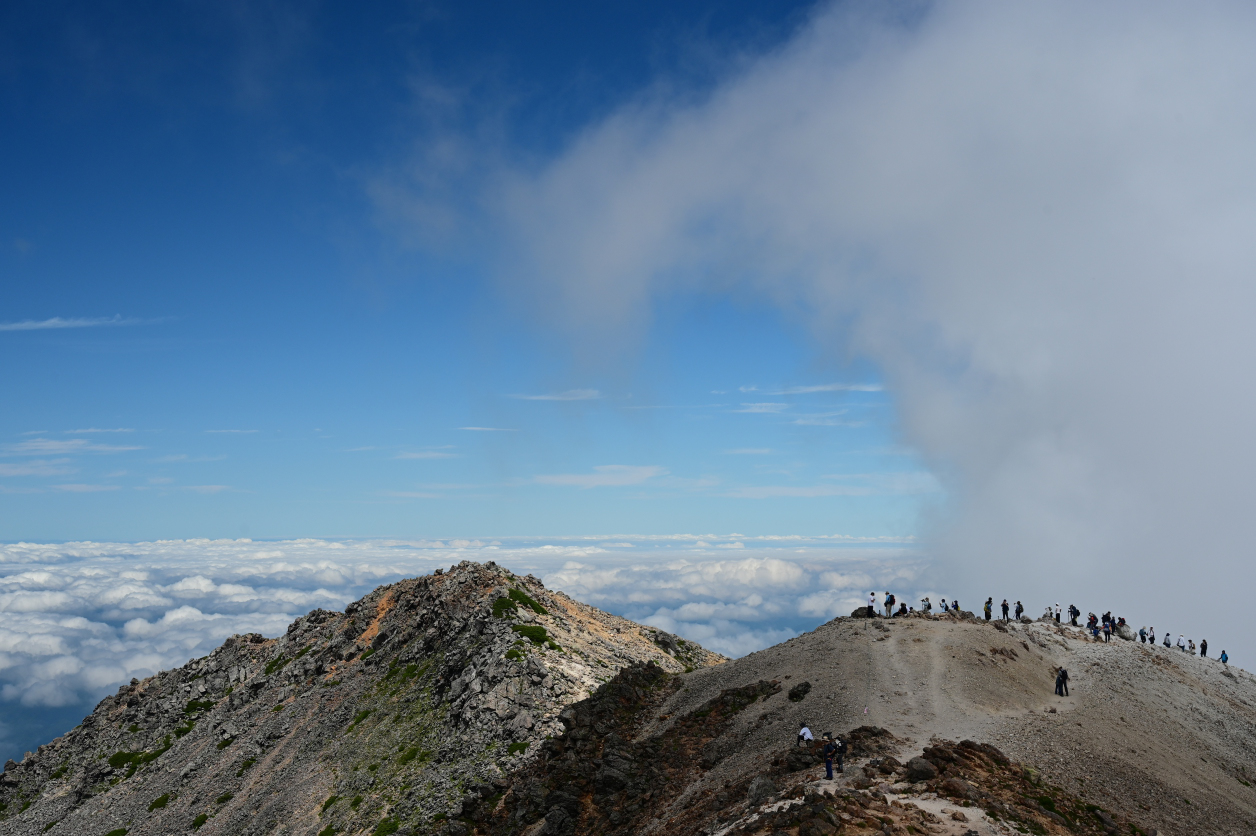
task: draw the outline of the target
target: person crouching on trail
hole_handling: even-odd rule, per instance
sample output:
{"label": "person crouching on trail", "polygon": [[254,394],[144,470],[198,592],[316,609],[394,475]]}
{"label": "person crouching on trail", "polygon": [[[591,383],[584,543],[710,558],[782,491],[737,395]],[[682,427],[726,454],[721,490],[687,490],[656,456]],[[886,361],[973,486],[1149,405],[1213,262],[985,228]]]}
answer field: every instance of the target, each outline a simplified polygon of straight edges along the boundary
{"label": "person crouching on trail", "polygon": [[814,738],[812,733],[805,721],[801,725],[797,741],[797,746],[803,746],[805,744],[809,746],[813,742]]}
{"label": "person crouching on trail", "polygon": [[826,769],[826,780],[833,780],[833,766],[834,760],[838,753],[838,747],[829,734],[824,735],[823,755]]}
{"label": "person crouching on trail", "polygon": [[985,621],[989,622],[991,620],[993,603],[992,605],[992,597],[989,597],[985,603],[983,608]]}

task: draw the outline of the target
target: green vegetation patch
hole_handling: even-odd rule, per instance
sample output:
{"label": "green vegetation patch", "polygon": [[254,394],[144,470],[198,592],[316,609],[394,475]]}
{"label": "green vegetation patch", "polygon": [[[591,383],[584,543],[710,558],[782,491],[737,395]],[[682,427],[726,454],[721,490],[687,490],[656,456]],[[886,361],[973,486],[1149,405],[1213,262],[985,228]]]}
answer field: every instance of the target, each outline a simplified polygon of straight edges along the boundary
{"label": "green vegetation patch", "polygon": [[207,821],[209,817],[207,813],[201,813],[193,819],[191,827],[192,826],[193,830],[199,830]]}
{"label": "green vegetation patch", "polygon": [[311,644],[302,648],[294,657],[294,661],[298,660],[308,653],[312,649],[313,645]]}
{"label": "green vegetation patch", "polygon": [[382,820],[376,827],[374,831],[374,836],[390,836],[398,831],[400,827],[400,821],[390,817]]}
{"label": "green vegetation patch", "polygon": [[548,614],[548,610],[520,589],[515,588],[510,590],[508,594],[510,599],[523,605],[527,606],[536,613],[541,615]]}
{"label": "green vegetation patch", "polygon": [[195,719],[189,719],[185,726],[176,727],[174,733],[177,738],[180,738],[191,732],[195,726]]}
{"label": "green vegetation patch", "polygon": [[125,828],[118,828],[108,832],[105,836],[125,836],[129,831]]}
{"label": "green vegetation patch", "polygon": [[188,715],[193,715],[205,710],[212,709],[216,703],[208,700],[200,701],[193,699],[185,705],[184,713]]}
{"label": "green vegetation patch", "polygon": [[337,795],[330,795],[323,803],[320,809],[320,815],[337,802],[341,798]]}
{"label": "green vegetation patch", "polygon": [[506,618],[508,613],[512,615],[517,611],[517,604],[509,598],[504,596],[496,599],[492,606],[492,610],[494,617],[501,619]]}
{"label": "green vegetation patch", "polygon": [[398,760],[399,765],[403,766],[413,761],[417,760],[421,763],[426,763],[431,759],[432,753],[421,749],[418,747],[412,747],[401,754]]}
{"label": "green vegetation patch", "polygon": [[374,655],[376,651],[373,647],[363,652],[360,658],[364,661]]}
{"label": "green vegetation patch", "polygon": [[168,792],[150,802],[147,808],[149,812],[166,807],[170,799]]}
{"label": "green vegetation patch", "polygon": [[324,828],[318,832],[318,836],[333,836],[337,831],[333,825],[329,825]]}
{"label": "green vegetation patch", "polygon": [[215,746],[219,750],[225,749],[225,748],[233,743],[233,739],[229,738],[221,741]]}
{"label": "green vegetation patch", "polygon": [[537,625],[512,625],[511,629],[525,638],[529,639],[533,644],[538,645],[544,644],[548,639],[546,630],[543,626]]}
{"label": "green vegetation patch", "polygon": [[236,774],[240,778],[244,773],[246,771],[252,767],[256,762],[255,758],[250,757],[243,761],[239,769]]}
{"label": "green vegetation patch", "polygon": [[521,660],[526,656],[526,652],[521,645],[522,643],[520,642],[506,652],[505,657],[512,660]]}
{"label": "green vegetation patch", "polygon": [[529,741],[523,741],[521,742],[516,742],[509,744],[507,748],[508,754],[512,755],[526,752],[529,746]]}
{"label": "green vegetation patch", "polygon": [[368,717],[372,713],[372,709],[365,709],[358,712],[348,727],[348,731],[351,731]]}
{"label": "green vegetation patch", "polygon": [[55,780],[60,778],[64,776],[68,772],[69,768],[68,763],[67,765],[63,765],[56,770],[51,773],[50,777]]}
{"label": "green vegetation patch", "polygon": [[277,671],[282,669],[293,660],[281,655],[267,663],[264,669],[264,674],[268,676]]}
{"label": "green vegetation patch", "polygon": [[272,712],[280,712],[284,710],[286,706],[282,703],[276,705],[272,708]]}
{"label": "green vegetation patch", "polygon": [[359,807],[363,800],[363,797],[360,795],[356,795],[350,802],[350,807],[355,810]]}
{"label": "green vegetation patch", "polygon": [[226,792],[215,799],[215,804],[224,804],[231,800],[235,796],[230,792]]}

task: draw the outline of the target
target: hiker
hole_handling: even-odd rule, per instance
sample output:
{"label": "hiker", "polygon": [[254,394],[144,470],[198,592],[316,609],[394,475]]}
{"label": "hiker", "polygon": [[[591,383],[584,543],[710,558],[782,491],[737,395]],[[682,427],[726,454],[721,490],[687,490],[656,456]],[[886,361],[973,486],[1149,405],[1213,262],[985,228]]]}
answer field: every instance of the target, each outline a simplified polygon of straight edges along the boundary
{"label": "hiker", "polygon": [[1111,633],[1112,625],[1110,621],[1105,621],[1103,624],[1103,628],[1104,642],[1106,643],[1110,642]]}
{"label": "hiker", "polygon": [[867,609],[868,613],[868,617],[872,617],[877,614],[876,599],[876,594],[870,591],[869,595]]}
{"label": "hiker", "polygon": [[824,736],[823,755],[825,763],[826,775],[826,780],[833,780],[833,762],[838,748],[831,737],[827,732]]}
{"label": "hiker", "polygon": [[1184,652],[1186,651],[1186,643],[1183,635],[1179,633],[1179,638],[1177,644],[1180,650]]}
{"label": "hiker", "polygon": [[1200,645],[1200,658],[1207,658],[1207,650],[1208,644],[1206,640],[1201,640]]}
{"label": "hiker", "polygon": [[1015,615],[1018,622],[1020,621],[1023,616],[1024,608],[1021,602],[1018,600],[1015,606]]}
{"label": "hiker", "polygon": [[900,603],[899,609],[895,614],[895,616],[906,616],[909,611],[907,605],[904,603]]}
{"label": "hiker", "polygon": [[1153,647],[1156,643],[1155,635],[1154,631],[1154,627],[1150,627],[1148,635],[1148,640]]}
{"label": "hiker", "polygon": [[1005,623],[1009,620],[1009,605],[1008,600],[1004,599],[1001,605],[1002,616]]}
{"label": "hiker", "polygon": [[1057,624],[1061,623],[1061,618],[1062,610],[1060,604],[1057,602],[1054,606],[1054,619]]}
{"label": "hiker", "polygon": [[1068,675],[1067,670],[1061,667],[1057,672],[1055,693],[1059,696],[1065,697],[1069,696],[1067,684],[1068,680]]}
{"label": "hiker", "polygon": [[887,618],[893,616],[893,609],[896,602],[896,598],[894,595],[887,591],[885,601],[885,610]]}
{"label": "hiker", "polygon": [[960,607],[959,603],[957,599],[952,599],[951,604],[951,609],[958,614],[962,616],[962,611]]}
{"label": "hiker", "polygon": [[1147,641],[1147,631],[1145,627],[1140,627],[1139,634],[1140,642],[1145,645]]}
{"label": "hiker", "polygon": [[985,621],[989,622],[991,620],[992,610],[992,597],[988,597],[988,598],[984,605],[983,609],[984,613]]}
{"label": "hiker", "polygon": [[1223,665],[1228,665],[1228,655],[1224,649],[1223,650],[1219,658]]}
{"label": "hiker", "polygon": [[945,613],[950,611],[946,598],[941,598],[941,607],[943,612]]}
{"label": "hiker", "polygon": [[1171,639],[1171,632],[1167,632],[1164,637],[1163,645],[1167,648],[1172,648]]}
{"label": "hiker", "polygon": [[844,772],[844,756],[848,750],[848,743],[839,737],[833,739],[837,769],[839,774]]}
{"label": "hiker", "polygon": [[805,721],[801,724],[802,725],[798,734],[797,746],[803,746],[805,741],[808,746],[814,739],[812,733]]}
{"label": "hiker", "polygon": [[1193,640],[1188,640],[1188,651],[1192,656],[1195,655],[1196,649],[1195,644]]}
{"label": "hiker", "polygon": [[1081,616],[1081,612],[1074,604],[1070,604],[1069,610],[1071,626],[1078,627],[1077,618]]}
{"label": "hiker", "polygon": [[931,612],[932,606],[930,599],[926,597],[920,600],[923,606],[921,611],[927,613]]}

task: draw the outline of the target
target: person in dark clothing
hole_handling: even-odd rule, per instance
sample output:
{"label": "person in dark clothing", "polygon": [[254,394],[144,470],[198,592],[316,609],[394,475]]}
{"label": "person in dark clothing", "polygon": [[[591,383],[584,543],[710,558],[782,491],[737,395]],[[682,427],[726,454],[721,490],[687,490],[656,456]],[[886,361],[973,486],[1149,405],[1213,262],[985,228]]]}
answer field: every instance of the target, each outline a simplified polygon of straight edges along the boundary
{"label": "person in dark clothing", "polygon": [[1171,648],[1172,646],[1170,638],[1171,634],[1166,632],[1164,639],[1163,644],[1166,648]]}
{"label": "person in dark clothing", "polygon": [[1075,605],[1071,604],[1069,606],[1070,624],[1074,627],[1078,627],[1077,619],[1081,614],[1080,610]]}
{"label": "person in dark clothing", "polygon": [[957,613],[962,615],[962,611],[959,604],[957,600],[953,599],[951,603],[952,609]]}
{"label": "person in dark clothing", "polygon": [[1067,697],[1069,696],[1068,684],[1069,676],[1067,669],[1061,668],[1059,675],[1060,677],[1060,682],[1062,690],[1062,696]]}
{"label": "person in dark clothing", "polygon": [[1147,640],[1147,631],[1145,627],[1141,627],[1139,632],[1139,636],[1141,644],[1146,644]]}
{"label": "person in dark clothing", "polygon": [[1023,615],[1024,608],[1022,603],[1018,600],[1015,606],[1015,615],[1019,623]]}
{"label": "person in dark clothing", "polygon": [[1005,623],[1009,620],[1009,605],[1008,600],[1004,599],[1001,605],[1002,617]]}
{"label": "person in dark clothing", "polygon": [[1111,633],[1112,625],[1110,621],[1105,621],[1103,624],[1103,630],[1104,642],[1106,643],[1110,642]]}
{"label": "person in dark clothing", "polygon": [[895,614],[895,616],[904,616],[908,614],[908,606],[904,603],[900,603],[899,609]]}
{"label": "person in dark clothing", "polygon": [[1202,658],[1207,657],[1207,649],[1208,645],[1206,640],[1201,640],[1200,645],[1200,657]]}
{"label": "person in dark clothing", "polygon": [[1228,655],[1224,649],[1219,658],[1223,664],[1228,664]]}
{"label": "person in dark clothing", "polygon": [[825,763],[826,775],[826,780],[833,780],[833,764],[838,750],[837,746],[827,733],[824,738],[823,755]]}
{"label": "person in dark clothing", "polygon": [[984,605],[984,616],[987,623],[991,620],[993,604],[992,597],[989,597]]}

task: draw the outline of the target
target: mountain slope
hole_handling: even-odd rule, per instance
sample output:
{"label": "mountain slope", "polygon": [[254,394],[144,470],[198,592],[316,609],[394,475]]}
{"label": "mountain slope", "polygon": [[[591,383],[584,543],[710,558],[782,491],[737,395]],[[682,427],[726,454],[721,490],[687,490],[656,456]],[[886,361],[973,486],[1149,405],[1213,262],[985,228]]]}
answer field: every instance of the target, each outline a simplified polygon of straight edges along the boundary
{"label": "mountain slope", "polygon": [[[1105,646],[1085,640],[1081,632],[1047,623],[995,625],[969,618],[923,616],[892,620],[838,619],[795,639],[726,664],[678,676],[634,667],[564,714],[567,732],[544,745],[541,761],[515,777],[508,794],[493,805],[470,808],[465,828],[496,835],[571,836],[578,834],[741,834],[858,832],[868,821],[887,832],[978,833],[1101,833],[1224,834],[1256,832],[1256,680],[1249,674],[1173,650],[1120,641]],[[825,782],[817,755],[793,744],[803,720],[817,732],[833,730],[853,739],[854,765],[839,781]],[[1072,697],[1053,695],[1055,669],[1062,664],[1072,672]]]}
{"label": "mountain slope", "polygon": [[284,637],[235,636],[209,656],[130,685],[103,701],[79,727],[6,768],[0,779],[0,833],[102,836],[124,830],[131,834],[328,834],[425,829],[460,810],[466,793],[502,785],[511,767],[534,760],[538,741],[563,730],[557,714],[628,664],[651,662],[675,674],[724,660],[696,645],[583,605],[494,565],[463,563],[449,571],[381,587],[340,613],[315,611],[293,623]]}

